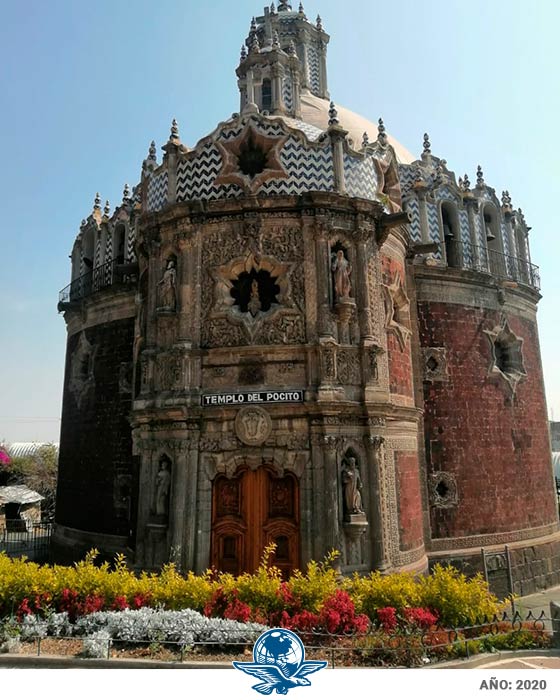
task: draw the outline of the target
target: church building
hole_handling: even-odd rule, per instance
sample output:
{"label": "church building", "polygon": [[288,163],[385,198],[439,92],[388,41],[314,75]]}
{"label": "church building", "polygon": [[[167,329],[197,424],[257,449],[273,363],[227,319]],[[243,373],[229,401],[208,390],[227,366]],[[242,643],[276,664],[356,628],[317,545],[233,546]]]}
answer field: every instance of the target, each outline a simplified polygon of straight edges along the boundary
{"label": "church building", "polygon": [[527,224],[506,190],[499,198],[479,167],[474,178],[457,177],[433,151],[427,134],[418,159],[388,134],[382,119],[373,123],[330,100],[327,70],[328,35],[319,17],[313,22],[302,7],[283,1],[253,19],[236,70],[240,106],[194,146],[183,144],[175,119],[160,159],[154,141],[141,167],[140,179],[114,211],[97,196],[92,211],[82,223],[72,250],[72,283],[61,292],[59,306],[68,330],[54,549],[58,561],[73,560],[95,545],[105,556],[124,551],[133,567],[153,571],[172,560],[184,571],[202,572],[210,567],[235,574],[256,570],[266,544],[275,543],[274,562],[286,575],[335,549],[342,574],[398,571],[425,572],[438,560],[492,577],[506,571],[510,589],[520,594],[560,583],[560,539],[536,316],[540,284],[538,268],[531,262]]}

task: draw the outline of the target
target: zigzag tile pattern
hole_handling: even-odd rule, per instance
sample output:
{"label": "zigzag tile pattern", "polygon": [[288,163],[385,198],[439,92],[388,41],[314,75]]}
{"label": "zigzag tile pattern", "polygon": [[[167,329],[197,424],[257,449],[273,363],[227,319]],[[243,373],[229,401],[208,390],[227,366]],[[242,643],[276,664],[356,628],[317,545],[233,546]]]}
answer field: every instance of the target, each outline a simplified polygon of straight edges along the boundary
{"label": "zigzag tile pattern", "polygon": [[461,234],[461,238],[466,247],[470,248],[471,242],[469,222],[468,212],[463,209],[458,211]]}
{"label": "zigzag tile pattern", "polygon": [[334,180],[332,154],[331,148],[328,144],[321,148],[306,148],[299,139],[290,134],[281,153],[281,162],[288,174],[288,178],[280,180],[266,182],[259,190],[259,194],[272,195],[280,195],[299,194],[309,191],[330,191],[334,189]]}
{"label": "zigzag tile pattern", "polygon": [[364,159],[353,157],[349,154],[344,154],[344,164],[345,182],[346,190],[349,196],[372,200],[376,199],[378,184],[378,180],[373,158],[367,155]]}
{"label": "zigzag tile pattern", "polygon": [[291,76],[285,76],[283,83],[283,99],[285,107],[288,111],[292,111],[294,106],[293,101],[293,87],[292,80]]}
{"label": "zigzag tile pattern", "polygon": [[435,195],[437,201],[448,200],[452,201],[456,203],[460,203],[460,198],[449,186],[444,186],[439,188]]}
{"label": "zigzag tile pattern", "polygon": [[183,162],[178,166],[177,187],[177,201],[198,200],[210,200],[222,198],[234,198],[243,196],[243,191],[238,185],[214,185],[215,181],[222,167],[222,158],[218,149],[213,143],[207,143],[201,148],[196,157]]}
{"label": "zigzag tile pattern", "polygon": [[106,240],[105,259],[107,261],[109,261],[113,259],[113,239],[112,235],[108,235]]}
{"label": "zigzag tile pattern", "polygon": [[320,90],[320,60],[318,51],[315,46],[308,46],[308,53],[309,85],[312,93],[319,96]]}
{"label": "zigzag tile pattern", "polygon": [[288,118],[284,118],[284,122],[289,126],[297,129],[301,131],[306,135],[309,140],[313,142],[318,142],[319,138],[324,132],[320,129],[312,125],[307,123],[300,120]]}
{"label": "zigzag tile pattern", "polygon": [[168,174],[167,170],[165,170],[151,178],[148,186],[147,205],[148,211],[158,211],[166,204],[168,191]]}
{"label": "zigzag tile pattern", "polygon": [[399,177],[401,188],[401,192],[403,197],[407,195],[410,191],[416,179],[417,175],[417,171],[416,167],[411,165],[401,164],[399,167]]}
{"label": "zigzag tile pattern", "polygon": [[135,243],[135,231],[132,227],[128,229],[127,244],[127,258],[128,262],[136,262]]}
{"label": "zigzag tile pattern", "polygon": [[421,228],[419,201],[415,198],[409,198],[405,204],[405,210],[411,215],[411,220],[409,227],[411,238],[415,241],[421,242],[422,237]]}
{"label": "zigzag tile pattern", "polygon": [[427,216],[428,222],[429,236],[431,240],[439,243],[441,239],[440,234],[440,223],[439,218],[438,205],[431,202],[427,202]]}
{"label": "zigzag tile pattern", "polygon": [[99,235],[98,234],[96,246],[95,257],[94,267],[98,267],[101,263],[101,236]]}

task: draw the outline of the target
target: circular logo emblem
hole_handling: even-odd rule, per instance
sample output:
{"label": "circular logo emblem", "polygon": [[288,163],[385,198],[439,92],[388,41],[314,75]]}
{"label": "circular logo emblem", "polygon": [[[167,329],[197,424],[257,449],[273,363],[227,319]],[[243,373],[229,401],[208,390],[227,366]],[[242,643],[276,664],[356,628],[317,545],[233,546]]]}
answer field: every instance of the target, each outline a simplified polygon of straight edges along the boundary
{"label": "circular logo emblem", "polygon": [[238,412],[235,421],[235,430],[238,437],[244,444],[251,446],[258,446],[266,442],[272,431],[272,422],[268,413],[264,410],[258,407],[245,407]]}
{"label": "circular logo emblem", "polygon": [[282,673],[289,678],[293,676],[299,669],[304,659],[305,654],[304,647],[299,637],[294,633],[285,629],[276,629],[265,632],[261,635],[255,644],[253,651],[253,655],[254,663],[276,666],[281,669]]}

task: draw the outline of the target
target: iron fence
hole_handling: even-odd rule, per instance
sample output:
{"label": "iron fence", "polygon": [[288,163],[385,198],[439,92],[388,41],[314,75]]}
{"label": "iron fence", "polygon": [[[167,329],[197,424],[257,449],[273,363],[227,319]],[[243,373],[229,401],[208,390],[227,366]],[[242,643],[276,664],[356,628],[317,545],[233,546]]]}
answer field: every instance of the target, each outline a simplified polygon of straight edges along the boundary
{"label": "iron fence", "polygon": [[25,556],[30,560],[39,562],[48,560],[50,551],[50,546],[53,528],[53,523],[27,523],[21,520],[16,521],[6,521],[6,527],[0,529],[0,552],[4,552],[11,557],[15,558]]}
{"label": "iron fence", "polygon": [[[543,611],[536,618],[531,612],[524,618],[516,612],[478,621],[471,625],[457,628],[433,627],[429,629],[387,632],[375,625],[362,634],[335,635],[313,630],[292,629],[301,637],[306,649],[306,658],[327,660],[331,668],[355,666],[407,667],[424,666],[445,660],[467,658],[479,653],[507,649],[547,648],[553,645],[552,620]],[[189,630],[199,640],[187,643],[156,636],[149,639],[132,639],[73,636],[39,636],[23,638],[24,653],[38,656],[42,654],[107,659],[145,658],[173,662],[190,662],[221,661],[229,667],[232,660],[247,660],[257,636],[250,635],[244,640],[231,641],[228,634],[214,635],[211,641],[201,641],[198,628]]]}

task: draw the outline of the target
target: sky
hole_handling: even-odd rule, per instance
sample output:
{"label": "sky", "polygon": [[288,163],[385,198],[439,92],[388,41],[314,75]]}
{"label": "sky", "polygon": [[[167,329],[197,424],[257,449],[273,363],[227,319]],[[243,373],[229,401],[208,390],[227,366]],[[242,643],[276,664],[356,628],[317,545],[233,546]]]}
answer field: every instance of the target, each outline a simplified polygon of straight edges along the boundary
{"label": "sky", "polygon": [[[97,191],[114,206],[121,201],[124,183],[136,184],[152,138],[160,146],[166,142],[172,118],[177,117],[182,141],[191,147],[239,108],[235,70],[252,15],[262,14],[264,1],[126,0],[0,0],[0,153],[3,164],[0,175],[0,441],[59,441],[66,331],[63,317],[57,314],[58,292],[70,282],[69,254],[81,220],[90,214]],[[560,313],[560,250],[555,208],[560,198],[558,131],[560,111],[560,51],[557,33],[560,5],[556,0],[402,0],[390,4],[374,0],[309,0],[303,4],[310,19],[320,13],[331,38],[328,61],[330,95],[337,103],[375,120],[382,116],[389,132],[419,157],[424,132],[429,132],[434,155],[447,159],[449,168],[474,180],[480,162],[486,182],[500,193],[507,188],[531,227],[531,255],[541,270],[543,296],[538,315],[549,415],[560,421]]]}

